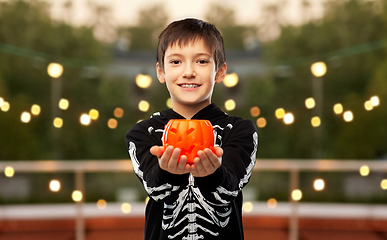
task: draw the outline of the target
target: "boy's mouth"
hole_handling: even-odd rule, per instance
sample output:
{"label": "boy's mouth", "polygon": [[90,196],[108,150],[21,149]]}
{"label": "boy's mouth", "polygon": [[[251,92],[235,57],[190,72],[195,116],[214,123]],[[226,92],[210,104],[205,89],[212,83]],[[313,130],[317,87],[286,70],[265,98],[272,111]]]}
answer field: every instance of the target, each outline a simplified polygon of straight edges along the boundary
{"label": "boy's mouth", "polygon": [[201,86],[202,85],[194,84],[178,84],[180,87],[185,88],[196,88]]}

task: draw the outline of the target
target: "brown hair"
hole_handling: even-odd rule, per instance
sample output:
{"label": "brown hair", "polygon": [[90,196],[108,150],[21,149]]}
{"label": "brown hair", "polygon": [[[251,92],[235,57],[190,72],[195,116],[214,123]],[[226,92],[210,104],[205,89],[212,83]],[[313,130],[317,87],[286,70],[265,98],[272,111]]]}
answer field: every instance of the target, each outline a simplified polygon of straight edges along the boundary
{"label": "brown hair", "polygon": [[178,44],[180,47],[185,46],[192,42],[203,39],[205,43],[210,49],[214,58],[215,62],[216,70],[217,71],[222,67],[225,62],[225,55],[223,43],[223,39],[220,33],[215,26],[209,23],[198,19],[189,18],[181,20],[172,22],[166,27],[160,35],[159,39],[157,57],[157,61],[164,72],[164,58],[166,50],[168,46],[172,47],[174,44]]}

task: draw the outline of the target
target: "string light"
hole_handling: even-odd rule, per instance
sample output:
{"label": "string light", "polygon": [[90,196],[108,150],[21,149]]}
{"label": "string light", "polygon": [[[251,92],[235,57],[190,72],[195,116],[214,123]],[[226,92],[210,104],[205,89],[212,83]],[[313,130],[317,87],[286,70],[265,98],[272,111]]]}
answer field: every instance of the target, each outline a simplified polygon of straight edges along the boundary
{"label": "string light", "polygon": [[249,213],[250,211],[251,213],[253,209],[253,205],[252,202],[248,201],[246,202],[244,202],[242,207],[244,212]]}
{"label": "string light", "polygon": [[125,214],[126,214],[130,213],[132,208],[131,204],[127,203],[123,203],[121,206],[121,211]]}
{"label": "string light", "polygon": [[286,113],[284,117],[283,118],[284,123],[288,125],[292,124],[294,121],[294,115],[291,113]]}
{"label": "string light", "polygon": [[117,118],[122,118],[124,114],[124,110],[122,108],[116,107],[118,108],[115,108],[114,112],[114,116]]}
{"label": "string light", "polygon": [[50,77],[54,78],[58,78],[62,75],[63,71],[63,66],[61,64],[57,63],[50,63],[47,68],[47,72]]}
{"label": "string light", "polygon": [[7,166],[4,170],[4,172],[5,176],[10,178],[14,176],[15,172],[14,168],[11,166]]}
{"label": "string light", "polygon": [[353,113],[350,111],[345,111],[343,115],[343,119],[347,122],[349,122],[353,121]]}
{"label": "string light", "polygon": [[99,114],[98,110],[94,109],[92,109],[90,110],[88,115],[89,115],[91,120],[97,120],[99,116]]}
{"label": "string light", "polygon": [[145,204],[147,204],[148,203],[150,199],[148,195],[145,199]]}
{"label": "string light", "polygon": [[50,181],[49,185],[49,189],[54,192],[58,192],[60,190],[61,186],[60,182],[58,180],[54,179]]}
{"label": "string light", "polygon": [[40,106],[36,104],[35,104],[33,105],[32,105],[31,109],[31,113],[36,116],[40,114],[41,110]]}
{"label": "string light", "polygon": [[291,195],[293,200],[296,201],[300,201],[302,198],[302,194],[301,190],[297,189],[293,190]]}
{"label": "string light", "polygon": [[136,81],[137,86],[144,89],[148,88],[151,84],[152,83],[152,79],[149,75],[139,74],[136,77],[135,81]]}
{"label": "string light", "polygon": [[311,125],[314,127],[319,127],[321,125],[321,121],[319,117],[317,116],[316,116],[312,118],[311,121]]}
{"label": "string light", "polygon": [[370,170],[368,166],[366,165],[362,165],[359,170],[360,174],[360,175],[364,177],[364,176],[368,176],[370,172]]}
{"label": "string light", "polygon": [[311,65],[311,70],[312,74],[316,77],[321,77],[325,75],[327,71],[327,68],[325,63],[323,62],[316,62]]}
{"label": "string light", "polygon": [[368,100],[364,103],[364,107],[367,111],[371,111],[373,108],[374,107],[370,100]]}
{"label": "string light", "polygon": [[4,113],[5,112],[9,111],[10,107],[10,105],[7,101],[3,101],[3,104],[1,105],[1,109]]}
{"label": "string light", "polygon": [[149,102],[144,100],[141,100],[138,105],[138,109],[143,112],[147,112],[149,110],[150,106]]}
{"label": "string light", "polygon": [[383,179],[381,182],[381,187],[383,190],[387,190],[387,179]]}
{"label": "string light", "polygon": [[69,102],[68,100],[63,98],[63,99],[60,100],[58,106],[59,104],[59,108],[63,110],[67,110],[69,106]]}
{"label": "string light", "polygon": [[73,201],[78,202],[82,201],[83,197],[83,195],[81,191],[77,190],[75,190],[74,192],[73,190],[72,197]]}
{"label": "string light", "polygon": [[260,111],[259,107],[255,106],[250,109],[250,113],[252,117],[256,117],[260,115]]}
{"label": "string light", "polygon": [[268,208],[272,209],[276,208],[277,204],[277,200],[273,198],[270,198],[267,202],[267,204]]}
{"label": "string light", "polygon": [[21,115],[21,120],[23,123],[27,123],[30,122],[31,118],[31,114],[28,112],[23,112]]}
{"label": "string light", "polygon": [[4,101],[4,99],[0,97],[0,107],[3,105]]}
{"label": "string light", "polygon": [[107,205],[107,202],[103,199],[101,199],[97,201],[97,208],[101,210],[102,210],[106,209]]}
{"label": "string light", "polygon": [[108,120],[108,127],[111,129],[115,129],[117,127],[118,123],[116,119],[112,118]]}
{"label": "string light", "polygon": [[223,81],[224,85],[229,88],[233,87],[237,85],[239,81],[239,78],[237,74],[235,73],[229,73],[231,74],[226,74],[226,75]]}
{"label": "string light", "polygon": [[260,128],[264,128],[265,127],[267,123],[265,118],[261,117],[259,118],[258,118],[256,122],[258,127]]}
{"label": "string light", "polygon": [[275,115],[277,119],[282,119],[285,115],[285,110],[282,108],[278,108],[277,110],[276,108]]}
{"label": "string light", "polygon": [[226,100],[224,104],[225,108],[227,111],[231,111],[235,109],[236,108],[236,104],[234,100],[233,99],[229,99],[227,100]]}
{"label": "string light", "polygon": [[80,123],[85,126],[88,126],[90,124],[91,120],[90,116],[87,114],[82,114],[80,118]]}
{"label": "string light", "polygon": [[306,108],[311,109],[315,107],[315,102],[314,98],[308,98],[305,100],[305,104]]}
{"label": "string light", "polygon": [[317,179],[315,180],[313,186],[314,184],[314,189],[317,191],[322,191],[325,187],[325,183],[323,179]]}
{"label": "string light", "polygon": [[166,102],[166,106],[171,109],[173,108],[172,99],[170,98],[168,98]]}
{"label": "string light", "polygon": [[58,117],[56,117],[53,122],[53,126],[56,128],[61,128],[63,125],[63,119]]}
{"label": "string light", "polygon": [[334,105],[333,109],[335,114],[339,115],[340,114],[343,112],[343,108],[342,104],[338,103]]}
{"label": "string light", "polygon": [[375,107],[379,105],[380,103],[379,97],[378,96],[374,96],[370,98],[371,104]]}

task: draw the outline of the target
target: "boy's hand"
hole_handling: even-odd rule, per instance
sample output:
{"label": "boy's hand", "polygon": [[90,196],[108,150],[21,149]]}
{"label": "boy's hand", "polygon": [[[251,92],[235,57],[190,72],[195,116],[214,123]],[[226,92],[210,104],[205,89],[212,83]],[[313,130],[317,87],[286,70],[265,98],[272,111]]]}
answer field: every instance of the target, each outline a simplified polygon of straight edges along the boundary
{"label": "boy's hand", "polygon": [[202,151],[201,150],[197,153],[199,157],[194,158],[194,164],[189,167],[190,169],[191,174],[195,177],[204,177],[209,175],[215,172],[216,169],[221,166],[222,157],[223,153],[223,149],[219,147],[214,147],[215,149],[215,153],[211,150],[207,148]]}
{"label": "boy's hand", "polygon": [[190,171],[189,165],[187,163],[186,165],[187,158],[186,156],[182,156],[181,155],[179,163],[178,161],[181,149],[180,151],[179,147],[174,149],[171,145],[164,151],[164,147],[162,146],[154,146],[150,148],[150,153],[158,158],[160,168],[173,174],[179,174],[179,175],[187,173]]}

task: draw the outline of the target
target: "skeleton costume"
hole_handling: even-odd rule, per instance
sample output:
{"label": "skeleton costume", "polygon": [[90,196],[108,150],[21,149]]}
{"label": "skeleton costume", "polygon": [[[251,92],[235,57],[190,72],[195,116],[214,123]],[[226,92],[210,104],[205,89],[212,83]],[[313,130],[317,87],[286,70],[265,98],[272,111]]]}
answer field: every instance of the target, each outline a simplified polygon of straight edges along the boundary
{"label": "skeleton costume", "polygon": [[135,173],[142,183],[150,198],[146,208],[145,219],[145,240],[178,239],[184,240],[211,239],[228,239],[239,240],[244,239],[242,220],[242,189],[248,182],[255,164],[258,141],[258,137],[254,123],[250,120],[245,120],[235,116],[230,116],[223,112],[213,103],[198,112],[192,119],[208,119],[214,127],[215,145],[223,148],[222,165],[212,174],[205,177],[194,177],[190,174],[176,175],[163,170],[159,167],[158,159],[149,152],[150,148],[155,145],[162,146],[162,138],[165,124],[171,119],[185,119],[180,115],[171,109],[153,114],[151,118],[138,123],[130,129],[126,135],[126,144],[133,166]]}

